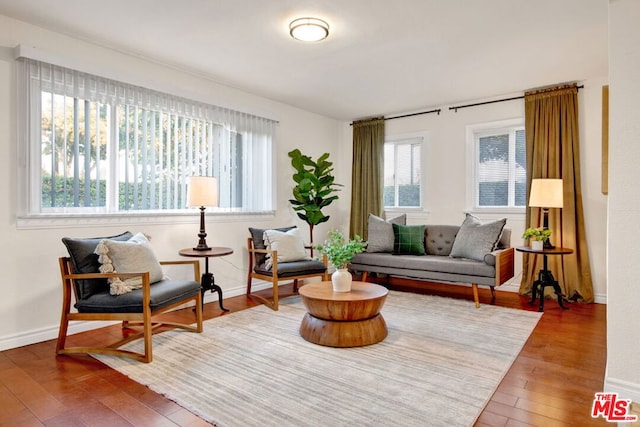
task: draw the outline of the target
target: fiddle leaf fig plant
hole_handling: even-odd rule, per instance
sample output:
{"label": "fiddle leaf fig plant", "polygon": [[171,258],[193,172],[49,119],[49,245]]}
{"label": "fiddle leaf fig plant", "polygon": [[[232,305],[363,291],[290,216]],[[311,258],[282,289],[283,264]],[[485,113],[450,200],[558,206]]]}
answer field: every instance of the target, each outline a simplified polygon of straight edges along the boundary
{"label": "fiddle leaf fig plant", "polygon": [[295,149],[288,153],[291,160],[291,164],[295,170],[293,178],[296,185],[293,189],[293,199],[288,200],[299,217],[309,225],[311,246],[313,247],[313,227],[327,221],[330,218],[321,211],[339,197],[334,194],[343,185],[335,183],[333,173],[333,163],[328,161],[329,153],[323,153],[315,162],[311,157],[302,154],[299,149]]}

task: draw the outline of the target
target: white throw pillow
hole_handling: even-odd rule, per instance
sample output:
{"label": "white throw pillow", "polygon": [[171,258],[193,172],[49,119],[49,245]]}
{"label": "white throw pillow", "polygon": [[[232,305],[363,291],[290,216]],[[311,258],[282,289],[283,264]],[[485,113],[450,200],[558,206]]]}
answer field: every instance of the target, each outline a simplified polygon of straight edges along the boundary
{"label": "white throw pillow", "polygon": [[[277,262],[287,262],[309,260],[305,247],[301,229],[294,228],[285,232],[277,230],[265,230],[263,234],[263,240],[267,249],[277,251]],[[269,271],[274,263],[269,254],[264,265]]]}
{"label": "white throw pillow", "polygon": [[[150,283],[155,283],[163,279],[164,275],[160,264],[149,241],[143,233],[137,233],[127,241],[118,241],[105,239],[101,241],[96,248],[95,253],[99,255],[100,268],[100,272],[105,273],[117,272],[120,273],[126,273],[149,272],[150,278]],[[142,279],[138,277],[122,280],[118,278],[110,279],[110,293],[113,295],[120,295],[142,287]]]}

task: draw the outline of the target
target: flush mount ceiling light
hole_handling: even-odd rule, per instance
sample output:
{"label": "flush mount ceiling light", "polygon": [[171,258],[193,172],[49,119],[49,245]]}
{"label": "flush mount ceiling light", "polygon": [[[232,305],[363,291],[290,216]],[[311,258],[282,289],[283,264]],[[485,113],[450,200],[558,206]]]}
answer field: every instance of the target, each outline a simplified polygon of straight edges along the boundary
{"label": "flush mount ceiling light", "polygon": [[320,19],[307,17],[305,18],[299,18],[294,20],[289,24],[290,34],[294,39],[310,42],[323,40],[329,35],[329,27],[328,23]]}

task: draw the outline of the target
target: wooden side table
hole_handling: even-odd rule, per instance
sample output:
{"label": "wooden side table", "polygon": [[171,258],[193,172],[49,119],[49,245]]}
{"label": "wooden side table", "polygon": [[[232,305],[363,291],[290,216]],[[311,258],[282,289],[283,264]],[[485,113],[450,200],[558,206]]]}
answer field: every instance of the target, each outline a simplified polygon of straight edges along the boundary
{"label": "wooden side table", "polygon": [[537,297],[539,294],[539,312],[544,312],[544,291],[545,287],[552,286],[557,297],[559,306],[564,309],[569,309],[563,303],[563,298],[562,291],[559,284],[555,279],[548,267],[548,262],[547,257],[551,255],[565,255],[573,253],[573,249],[557,247],[550,249],[535,250],[528,246],[516,247],[516,251],[539,255],[543,255],[543,269],[539,271],[538,278],[532,285],[532,298],[529,304],[534,304]]}
{"label": "wooden side table", "polygon": [[222,290],[219,286],[215,284],[215,279],[213,275],[209,270],[209,257],[217,257],[229,255],[233,253],[233,249],[226,247],[212,247],[207,250],[196,250],[192,248],[187,248],[179,250],[179,255],[189,257],[205,258],[205,271],[202,276],[201,280],[202,292],[202,304],[204,304],[204,293],[208,290],[218,293],[218,299],[221,310],[226,311],[230,311],[223,307],[223,297]]}
{"label": "wooden side table", "polygon": [[306,284],[299,289],[299,294],[308,311],[302,321],[300,328],[300,335],[309,342],[321,345],[335,347],[353,347],[370,345],[382,341],[387,335],[387,326],[380,312],[389,291],[385,287],[371,283],[360,282],[354,281],[350,292],[334,292],[330,281]]}

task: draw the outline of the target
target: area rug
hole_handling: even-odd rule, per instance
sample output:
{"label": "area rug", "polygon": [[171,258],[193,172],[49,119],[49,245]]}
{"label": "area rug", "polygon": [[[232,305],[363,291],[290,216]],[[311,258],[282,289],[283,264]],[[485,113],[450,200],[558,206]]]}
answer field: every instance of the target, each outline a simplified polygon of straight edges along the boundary
{"label": "area rug", "polygon": [[[470,301],[391,291],[382,310],[389,331],[388,338],[377,344],[359,348],[329,348],[306,342],[299,334],[299,325],[306,311],[297,296],[282,301],[278,312],[259,306],[206,321],[203,334],[173,331],[154,336],[153,363],[146,364],[110,356],[96,355],[99,360],[172,400],[215,425],[228,427],[237,426],[469,426],[473,424],[513,362],[540,318],[541,313],[483,305],[478,310]],[[128,347],[141,349],[142,342],[133,342]]]}

